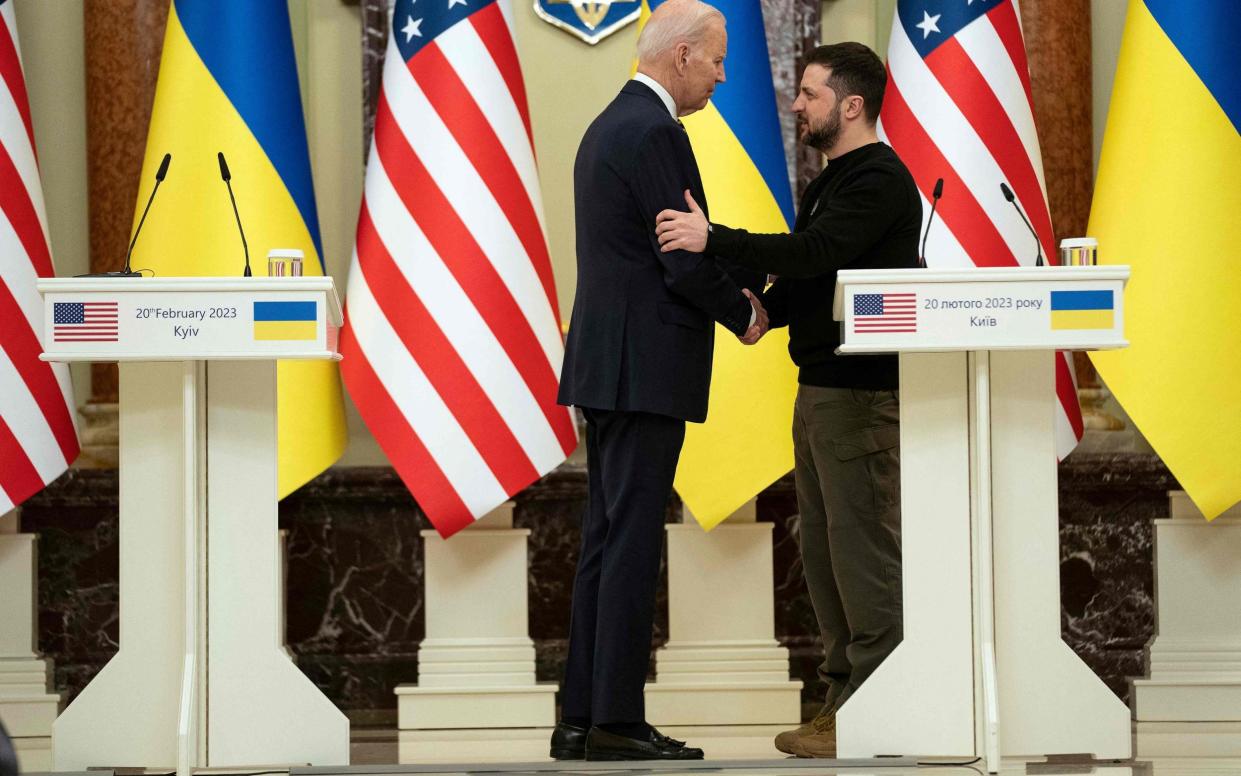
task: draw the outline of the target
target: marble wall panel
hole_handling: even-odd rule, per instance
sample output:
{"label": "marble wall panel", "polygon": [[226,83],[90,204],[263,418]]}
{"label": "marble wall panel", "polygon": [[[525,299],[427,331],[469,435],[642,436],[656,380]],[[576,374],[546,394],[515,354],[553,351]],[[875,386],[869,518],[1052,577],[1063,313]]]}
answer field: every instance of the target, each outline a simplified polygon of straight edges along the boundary
{"label": "marble wall panel", "polygon": [[[424,633],[421,531],[430,526],[391,469],[377,468],[332,469],[281,503],[280,523],[288,533],[287,641],[301,669],[354,718],[390,720],[396,706],[392,688],[417,677],[417,646]],[[1153,634],[1152,519],[1168,515],[1166,492],[1177,484],[1156,457],[1143,455],[1074,455],[1060,469],[1063,632],[1066,640],[1122,699],[1128,696],[1127,677],[1142,674],[1143,648]],[[56,661],[55,686],[73,697],[117,649],[117,478],[114,470],[71,470],[22,508],[22,530],[40,534],[39,633],[41,651]],[[585,470],[580,464],[566,464],[517,497],[513,523],[530,530],[530,632],[536,646],[538,679],[557,682],[563,672],[573,574],[578,554],[579,522],[585,503]],[[773,523],[776,636],[791,654],[791,674],[805,683],[803,702],[812,708],[824,692],[815,672],[821,655],[815,620],[803,580],[797,539],[798,523],[791,476],[769,487],[758,499],[758,519]],[[653,649],[667,640],[666,573],[661,581]],[[667,521],[679,520],[680,506],[675,498],[668,503]]]}
{"label": "marble wall panel", "polygon": [[332,469],[282,502],[279,523],[287,532],[287,641],[301,668],[343,709],[385,708],[393,705],[392,687],[416,679],[417,647],[424,635],[422,530],[431,527],[391,469]]}
{"label": "marble wall panel", "polygon": [[20,513],[21,531],[39,535],[37,597],[38,649],[54,661],[54,689],[67,692],[70,702],[116,652],[119,644],[118,531],[118,482],[115,469],[70,469],[42,492],[25,502]]}
{"label": "marble wall panel", "polygon": [[1154,593],[1153,520],[1170,516],[1167,492],[1180,488],[1173,477],[1154,455],[1090,455],[1071,455],[1059,471],[1060,504],[1062,631],[1065,641],[1123,700],[1129,697],[1128,677],[1145,675],[1144,648],[1155,634]]}
{"label": "marble wall panel", "polygon": [[791,106],[797,95],[802,71],[807,57],[817,44],[821,28],[822,6],[820,0],[761,0],[774,88],[793,197],[796,204],[810,181],[823,169],[823,157],[816,150],[798,142],[796,121],[791,111]]}

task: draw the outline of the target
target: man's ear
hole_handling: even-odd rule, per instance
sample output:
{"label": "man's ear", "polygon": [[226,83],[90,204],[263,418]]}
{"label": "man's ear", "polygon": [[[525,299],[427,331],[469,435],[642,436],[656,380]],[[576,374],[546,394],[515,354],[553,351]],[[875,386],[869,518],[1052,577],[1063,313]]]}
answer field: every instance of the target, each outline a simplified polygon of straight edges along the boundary
{"label": "man's ear", "polygon": [[864,112],[864,99],[856,95],[849,98],[848,102],[845,107],[847,117],[851,119],[855,119],[861,116]]}
{"label": "man's ear", "polygon": [[690,47],[686,42],[678,43],[674,51],[675,55],[674,60],[675,66],[679,74],[683,74],[687,71],[690,55]]}

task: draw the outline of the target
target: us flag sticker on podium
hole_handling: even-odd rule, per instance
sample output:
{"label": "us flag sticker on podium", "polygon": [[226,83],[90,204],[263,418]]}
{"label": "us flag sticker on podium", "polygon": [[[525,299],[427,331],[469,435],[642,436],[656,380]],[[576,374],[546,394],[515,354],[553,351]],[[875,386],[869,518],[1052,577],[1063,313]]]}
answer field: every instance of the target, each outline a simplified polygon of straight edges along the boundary
{"label": "us flag sticker on podium", "polygon": [[53,313],[54,324],[53,337],[54,342],[117,342],[119,337],[118,305],[117,301],[94,301],[90,302],[54,302]]}
{"label": "us flag sticker on podium", "polygon": [[864,293],[854,295],[854,331],[858,333],[872,332],[893,333],[915,333],[917,329],[917,293]]}

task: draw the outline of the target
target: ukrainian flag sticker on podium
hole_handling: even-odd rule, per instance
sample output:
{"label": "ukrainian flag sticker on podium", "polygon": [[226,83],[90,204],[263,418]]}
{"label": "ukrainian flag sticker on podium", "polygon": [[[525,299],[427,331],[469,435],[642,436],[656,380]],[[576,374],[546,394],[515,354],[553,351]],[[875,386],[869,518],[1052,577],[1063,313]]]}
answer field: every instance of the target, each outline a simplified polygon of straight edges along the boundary
{"label": "ukrainian flag sticker on podium", "polygon": [[1114,299],[1112,290],[1066,290],[1051,292],[1051,329],[1056,330],[1082,330],[1111,329],[1114,325]]}
{"label": "ukrainian flag sticker on podium", "polygon": [[316,301],[257,301],[253,302],[254,332],[254,340],[312,340],[316,338],[317,322]]}

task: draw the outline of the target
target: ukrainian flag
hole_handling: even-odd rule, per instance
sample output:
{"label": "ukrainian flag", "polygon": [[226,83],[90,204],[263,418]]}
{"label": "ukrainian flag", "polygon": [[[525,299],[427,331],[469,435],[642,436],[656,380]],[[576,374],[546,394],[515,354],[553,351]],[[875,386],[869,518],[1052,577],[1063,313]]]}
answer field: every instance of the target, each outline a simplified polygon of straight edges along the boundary
{"label": "ukrainian flag", "polygon": [[[743,346],[731,333],[721,329],[716,339],[709,411],[706,424],[689,424],[674,486],[688,508],[706,530],[715,526],[793,467],[791,434],[793,405],[797,386],[796,370],[789,357],[787,328],[773,330],[754,347]],[[699,165],[712,221],[757,232],[788,232],[793,221],[793,202],[771,74],[761,8],[757,0],[711,0],[727,19],[728,51],[725,63],[726,82],[718,85],[707,108],[683,119]],[[642,8],[641,26],[662,0],[651,0]]]}
{"label": "ukrainian flag", "polygon": [[1050,306],[1051,326],[1052,330],[1084,330],[1111,329],[1114,325],[1114,305],[1113,292],[1109,290],[1068,290],[1051,292]]}
{"label": "ukrainian flag", "polygon": [[317,306],[315,300],[307,301],[257,301],[253,303],[254,340],[277,341],[304,340],[314,340],[317,335]]}
{"label": "ukrainian flag", "polygon": [[[229,162],[238,206],[261,275],[267,250],[277,247],[304,250],[306,275],[323,275],[322,251],[288,9],[286,0],[173,0],[169,13],[135,218],[135,225],[153,185],[154,174],[165,152],[174,158],[134,254],[133,267],[153,270],[157,276],[242,276],[243,253],[228,194],[220,175],[216,152],[223,152]],[[345,449],[346,431],[338,371],[334,361],[283,361],[278,363],[279,496],[283,497],[331,465]]]}
{"label": "ukrainian flag", "polygon": [[1128,349],[1090,354],[1102,378],[1204,515],[1211,520],[1241,499],[1241,400],[1241,361],[1236,355],[1241,329],[1241,59],[1236,52],[1241,36],[1241,12],[1235,0],[1130,0],[1088,231],[1099,240],[1100,262],[1132,266],[1125,300]]}

